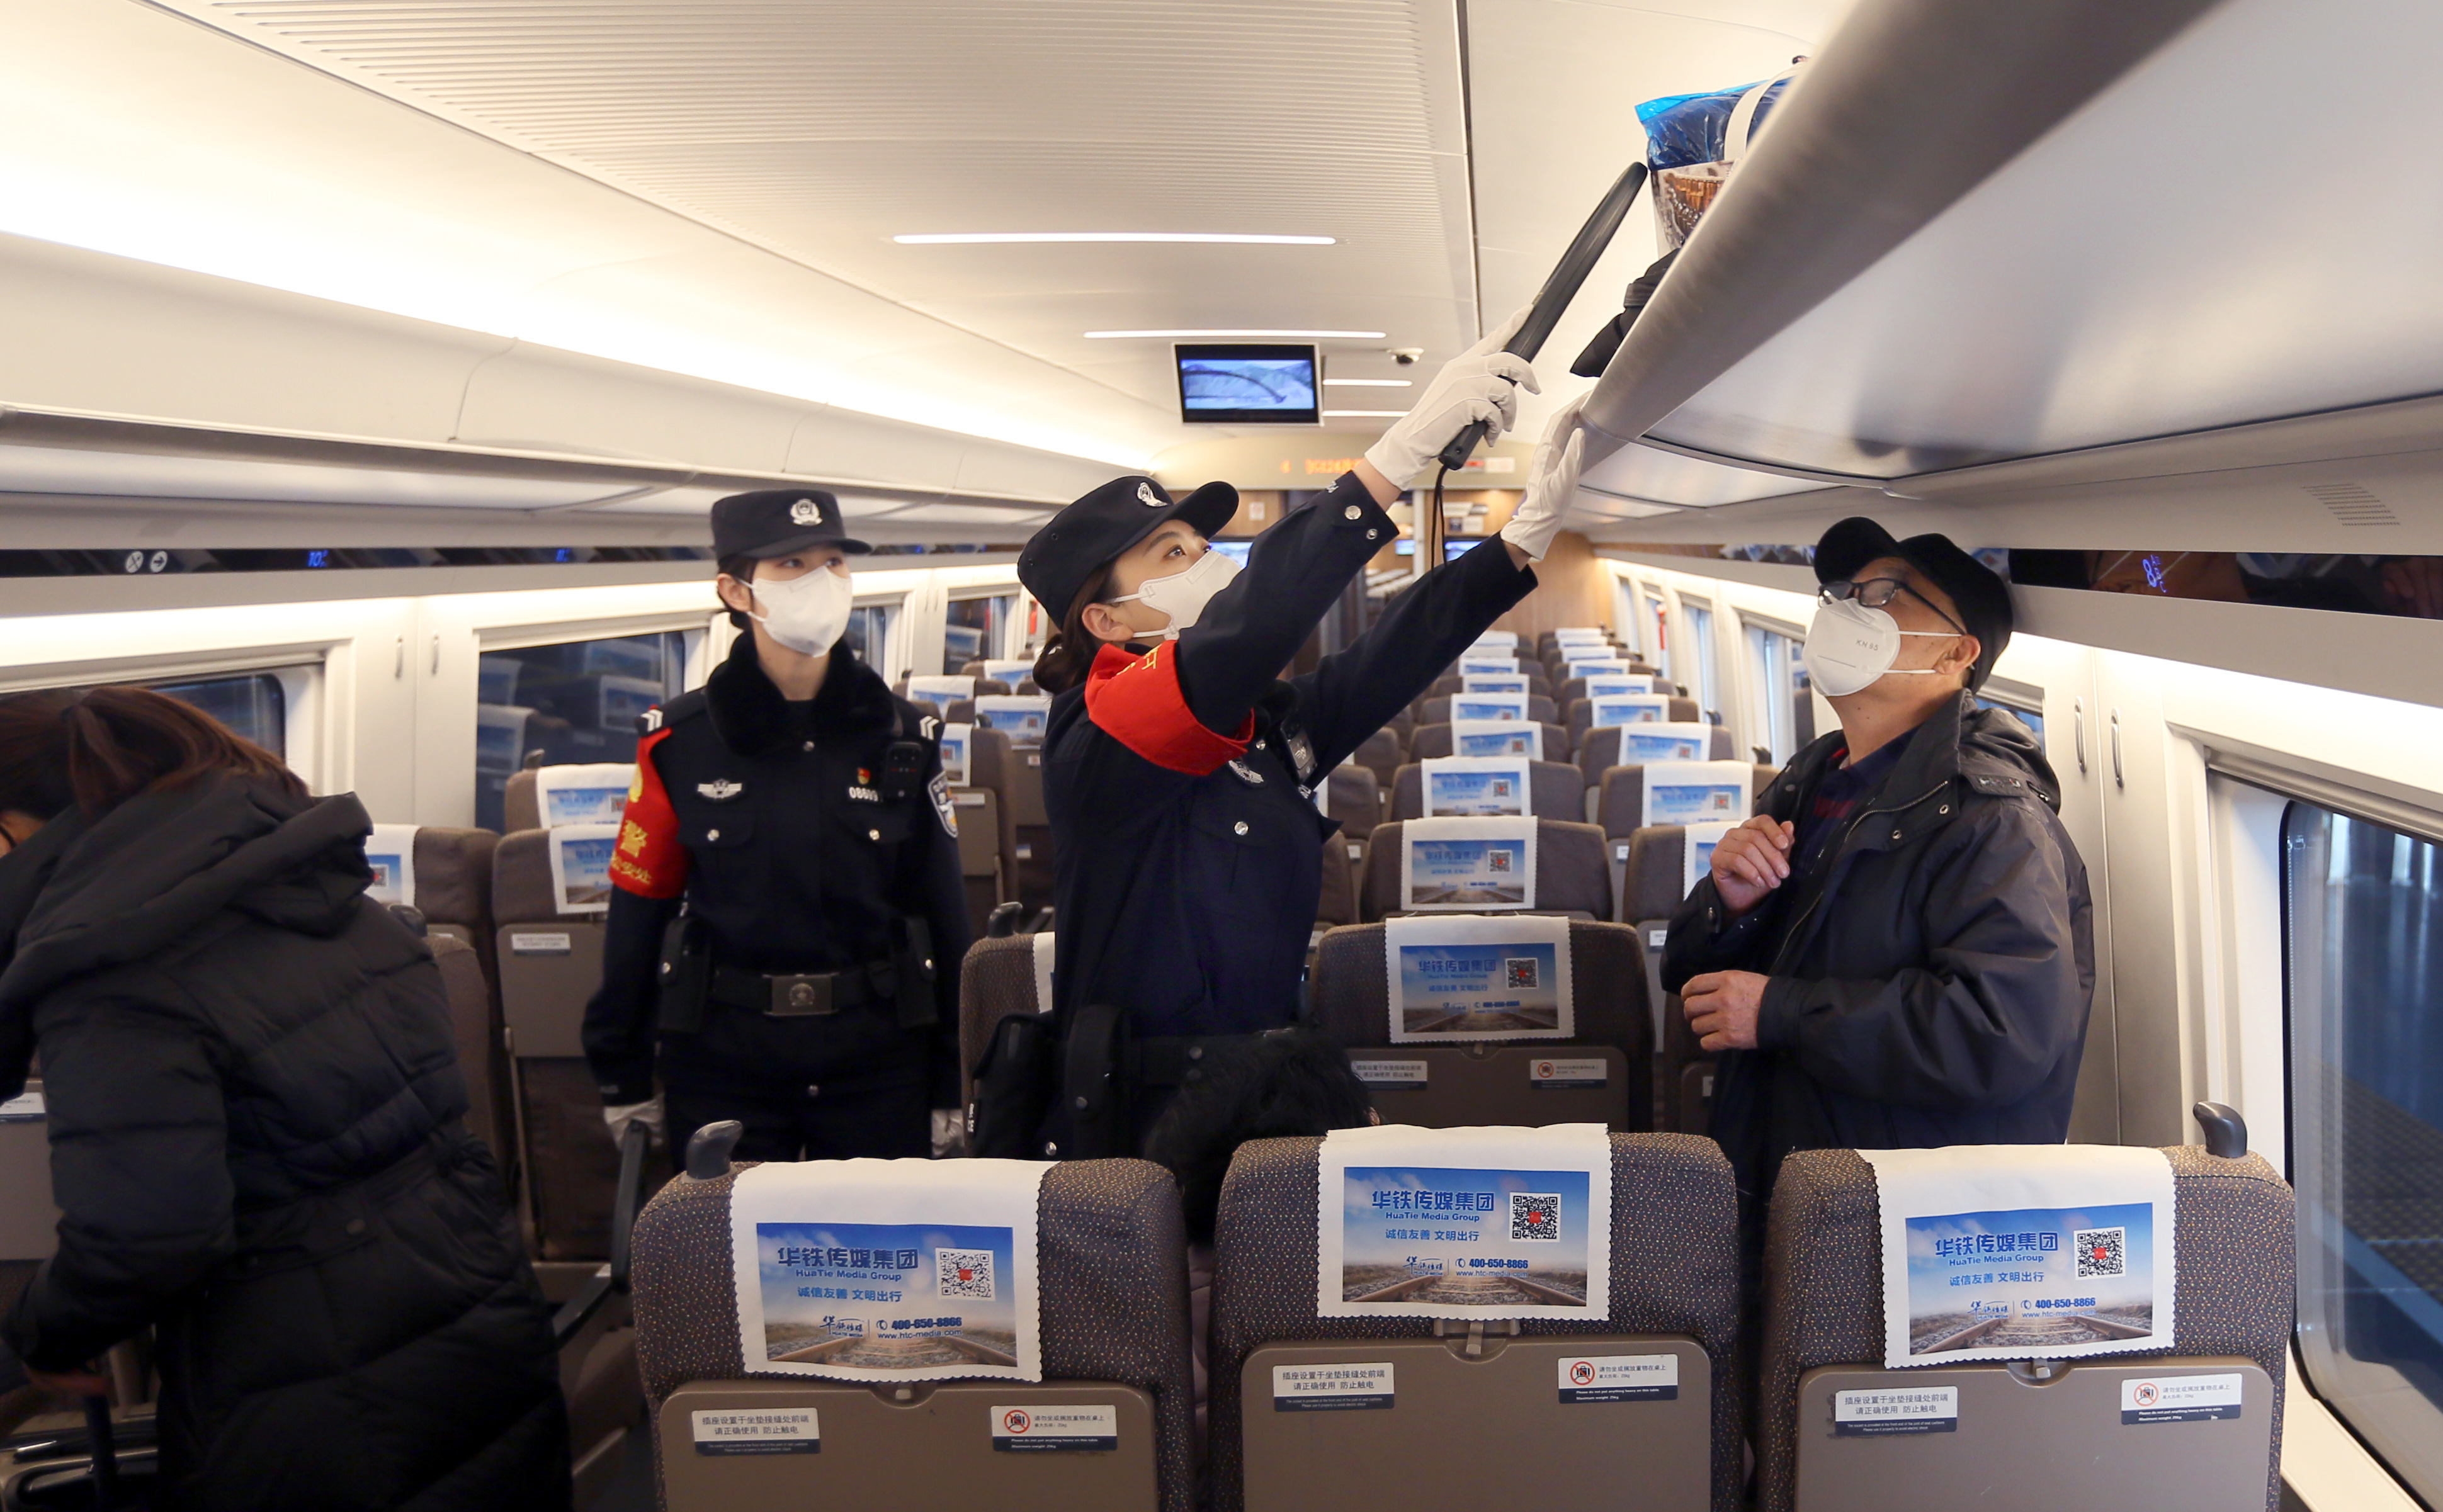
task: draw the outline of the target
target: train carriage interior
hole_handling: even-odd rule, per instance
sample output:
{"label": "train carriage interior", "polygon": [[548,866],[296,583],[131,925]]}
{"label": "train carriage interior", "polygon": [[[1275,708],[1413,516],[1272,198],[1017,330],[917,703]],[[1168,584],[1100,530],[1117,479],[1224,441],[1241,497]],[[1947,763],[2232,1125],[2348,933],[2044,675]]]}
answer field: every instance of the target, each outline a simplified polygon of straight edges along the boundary
{"label": "train carriage interior", "polygon": [[[1370,1496],[1643,1508],[2021,1506],[2118,1485],[2131,1506],[2443,1509],[2443,118],[2429,78],[2443,9],[2407,0],[1218,0],[1187,8],[1141,0],[0,0],[0,694],[132,683],[189,702],[372,815],[377,898],[413,909],[449,979],[460,1066],[561,1334],[578,1506],[1309,1507]],[[1550,421],[1578,405],[1586,464],[1534,592],[1316,789],[1332,833],[1307,964],[1312,1011],[1394,1126],[1607,1128],[1610,1312],[1588,1327],[1675,1363],[1676,1396],[1614,1432],[1573,1397],[1566,1342],[1495,1322],[1389,1337],[1315,1302],[1310,1194],[1332,1141],[1250,1145],[1222,1199],[1207,1395],[1169,1298],[1181,1221],[1166,1185],[1055,1164],[1041,1190],[1043,1371],[1029,1381],[825,1389],[821,1453],[714,1457],[686,1421],[795,1403],[726,1340],[730,1255],[686,1250],[730,1212],[726,1157],[675,1179],[604,1136],[579,1028],[599,976],[604,902],[560,876],[555,827],[618,820],[644,714],[705,682],[740,635],[713,595],[712,501],[755,489],[828,489],[858,538],[849,652],[940,717],[973,950],[960,1025],[970,1073],[1003,1019],[1050,1010],[1055,860],[1035,660],[1060,615],[1019,585],[1019,551],[1067,502],[1124,473],[1240,490],[1216,546],[1240,562],[1351,469],[1449,361],[1522,308],[1540,337],[1510,432],[1400,485],[1397,525],[1284,672],[1309,672],[1515,515]],[[1793,1155],[1782,1183],[1867,1259],[1780,1249],[1763,1294],[1732,1295],[1735,1237],[1664,1223],[1709,1201],[1713,1066],[1661,975],[1669,921],[1705,864],[1695,828],[1657,822],[1651,762],[1706,761],[1753,798],[1841,719],[1808,671],[1818,537],[1853,515],[1951,538],[2008,582],[2017,630],[1976,700],[2015,718],[2048,766],[2091,891],[2095,978],[2068,1143],[2170,1154],[2181,1211],[2178,1358],[2250,1405],[2167,1425],[2039,1358],[1948,1368],[1958,1432],[1852,1432],[1841,1403],[1900,1382],[1879,1355],[1873,1171],[1850,1150]],[[1385,1031],[1385,940],[1420,926],[1405,875],[1444,757],[1518,756],[1539,915],[1587,1002],[1568,1041],[1414,1047]],[[18,1398],[0,1478],[6,1509],[143,1504],[161,1371],[140,1334],[110,1354],[113,1482],[85,1414]],[[0,1116],[0,1304],[33,1284],[57,1245],[40,1075]],[[1109,1390],[1116,1455],[1028,1454],[941,1424],[1069,1411],[1079,1380]],[[1391,1359],[1365,1411],[1286,1417],[1284,1379]],[[1534,1467],[1480,1483],[1441,1433],[1527,1435]],[[943,1502],[907,1497],[905,1466],[938,1454]]]}

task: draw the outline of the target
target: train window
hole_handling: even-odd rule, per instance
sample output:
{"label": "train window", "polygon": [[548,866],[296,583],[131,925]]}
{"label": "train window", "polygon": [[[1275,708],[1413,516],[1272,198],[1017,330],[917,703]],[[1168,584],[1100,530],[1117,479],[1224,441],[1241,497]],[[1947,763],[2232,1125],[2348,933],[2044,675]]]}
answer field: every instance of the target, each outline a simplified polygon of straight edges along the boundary
{"label": "train window", "polygon": [[1979,708],[2003,708],[2017,718],[2036,737],[2041,749],[2044,739],[2044,717],[2040,709],[2015,700],[1998,699],[1979,694],[1975,701]]}
{"label": "train window", "polygon": [[286,760],[286,692],[278,674],[261,672],[149,683],[147,687],[193,706],[249,741]]}
{"label": "train window", "polygon": [[497,831],[505,829],[504,797],[507,777],[532,758],[550,765],[629,761],[635,749],[634,721],[649,708],[684,690],[685,633],[668,631],[486,651],[480,658],[476,769],[476,824]]}
{"label": "train window", "polygon": [[1015,592],[952,600],[947,604],[942,673],[955,676],[966,663],[1002,655],[1008,624],[1015,608]]}
{"label": "train window", "polygon": [[853,654],[861,662],[878,671],[887,671],[887,658],[890,633],[900,608],[896,603],[861,605],[853,610],[844,637]]}
{"label": "train window", "polygon": [[1713,615],[1710,608],[1683,597],[1682,607],[1686,621],[1692,665],[1685,669],[1692,674],[1689,691],[1710,722],[1720,723],[1719,702],[1713,629]]}
{"label": "train window", "polygon": [[1756,727],[1775,765],[1786,765],[1797,752],[1815,738],[1814,713],[1811,686],[1801,651],[1803,642],[1796,636],[1753,625],[1747,630],[1749,651],[1755,667],[1760,717]]}
{"label": "train window", "polygon": [[2435,843],[2295,800],[2283,816],[2284,890],[2291,1099],[2289,1173],[2298,1198],[2298,1347],[2313,1388],[2430,1505],[2443,1504],[2443,877]]}
{"label": "train window", "polygon": [[1652,630],[1648,660],[1662,675],[1675,682],[1679,679],[1670,661],[1664,601],[1659,596],[1649,594],[1645,600],[1647,608],[1646,621]]}

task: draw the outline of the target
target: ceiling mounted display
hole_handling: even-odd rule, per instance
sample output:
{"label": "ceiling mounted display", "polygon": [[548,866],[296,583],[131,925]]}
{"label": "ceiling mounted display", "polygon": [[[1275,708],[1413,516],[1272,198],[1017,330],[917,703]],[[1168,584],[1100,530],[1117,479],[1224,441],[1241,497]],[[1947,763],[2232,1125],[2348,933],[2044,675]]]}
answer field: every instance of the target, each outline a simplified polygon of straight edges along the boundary
{"label": "ceiling mounted display", "polygon": [[1312,426],[1320,424],[1318,350],[1313,343],[1181,343],[1174,347],[1182,421],[1193,424],[1273,425]]}

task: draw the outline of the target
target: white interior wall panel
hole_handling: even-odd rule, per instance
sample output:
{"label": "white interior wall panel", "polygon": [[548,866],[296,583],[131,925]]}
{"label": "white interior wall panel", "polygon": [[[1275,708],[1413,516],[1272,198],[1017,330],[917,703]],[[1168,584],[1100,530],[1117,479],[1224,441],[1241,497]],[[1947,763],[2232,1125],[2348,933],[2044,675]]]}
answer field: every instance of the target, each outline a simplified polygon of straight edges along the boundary
{"label": "white interior wall panel", "polygon": [[[1113,465],[840,410],[641,366],[544,348],[225,279],[0,234],[0,407],[101,414],[223,429],[650,462],[686,468],[877,486],[923,495],[1062,503],[1111,477]],[[23,449],[24,468],[11,470],[5,420],[0,418],[0,512],[10,495],[121,492],[165,498],[314,499],[330,503],[403,501],[560,510],[623,491],[514,483],[485,490],[463,479],[453,486],[409,476],[395,488],[376,478],[211,481],[212,465],[163,458],[146,478],[122,477],[132,462],[79,486],[57,448]],[[641,500],[634,512],[700,518],[711,496]]]}
{"label": "white interior wall panel", "polygon": [[0,404],[289,433],[353,436],[418,443],[447,443],[456,434],[461,398],[471,372],[513,344],[503,337],[21,236],[0,234]]}

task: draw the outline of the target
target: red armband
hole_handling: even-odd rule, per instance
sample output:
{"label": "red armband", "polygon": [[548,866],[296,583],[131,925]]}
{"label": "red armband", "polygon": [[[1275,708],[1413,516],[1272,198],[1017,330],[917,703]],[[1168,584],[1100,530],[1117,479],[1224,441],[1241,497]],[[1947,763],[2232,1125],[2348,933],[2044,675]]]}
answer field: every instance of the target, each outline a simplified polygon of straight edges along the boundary
{"label": "red armband", "polygon": [[683,892],[689,869],[689,855],[681,841],[678,821],[652,758],[652,751],[671,733],[666,727],[644,737],[637,748],[635,769],[609,871],[614,884],[634,894],[655,899],[676,898]]}
{"label": "red armband", "polygon": [[1105,646],[1090,672],[1083,696],[1091,720],[1135,754],[1159,767],[1191,775],[1206,775],[1246,751],[1255,732],[1256,718],[1251,710],[1235,738],[1219,735],[1201,724],[1186,703],[1175,663],[1176,644],[1166,640],[1144,657],[1132,657],[1117,647]]}

